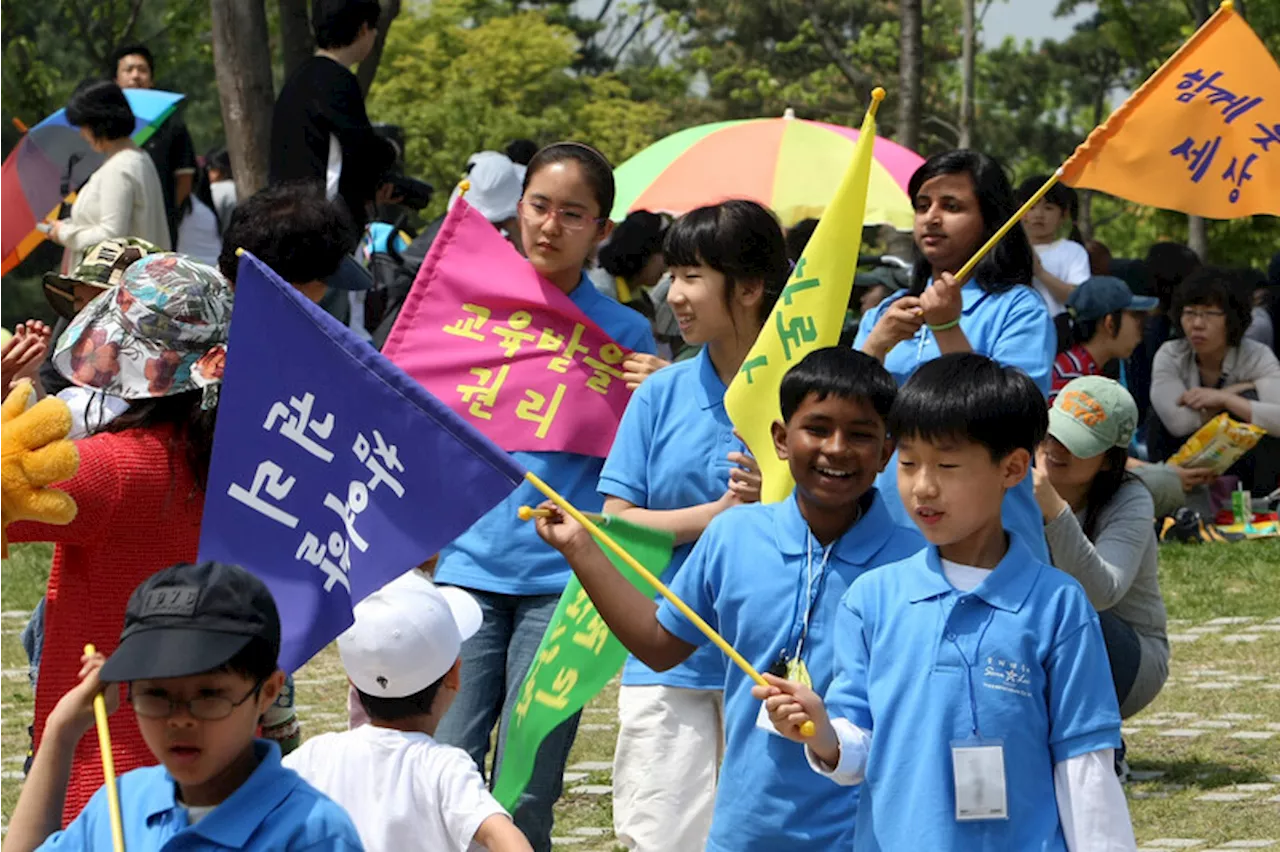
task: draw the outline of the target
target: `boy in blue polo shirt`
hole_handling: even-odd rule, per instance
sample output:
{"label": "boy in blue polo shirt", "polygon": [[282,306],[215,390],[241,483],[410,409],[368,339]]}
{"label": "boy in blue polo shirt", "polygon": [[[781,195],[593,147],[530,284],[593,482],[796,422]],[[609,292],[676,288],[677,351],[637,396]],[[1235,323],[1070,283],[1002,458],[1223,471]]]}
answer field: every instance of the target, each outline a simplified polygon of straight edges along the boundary
{"label": "boy in blue polo shirt", "polygon": [[[858,850],[1133,850],[1135,845],[1124,796],[1113,768],[1113,751],[1120,743],[1120,720],[1098,618],[1077,581],[1035,558],[1025,542],[1001,525],[1003,495],[1027,476],[1035,449],[1045,436],[1048,420],[1040,391],[1026,374],[973,353],[947,355],[921,366],[901,390],[888,421],[898,443],[898,488],[904,505],[931,545],[918,554],[858,578],[846,593],[835,616],[836,673],[824,701],[815,690],[793,680],[767,676],[772,686],[755,688],[779,733],[801,743],[814,770],[842,784],[862,784],[853,849]],[[817,728],[807,741],[798,734],[806,720]]]}
{"label": "boy in blue polo shirt", "polygon": [[[825,690],[832,676],[832,621],[839,598],[854,578],[874,567],[902,558],[924,546],[918,535],[894,525],[872,483],[894,450],[884,424],[897,389],[890,375],[870,356],[841,347],[812,352],[785,375],[780,390],[783,419],[772,428],[777,451],[788,463],[797,488],[787,501],[769,505],[752,504],[730,508],[712,519],[672,582],[672,590],[760,670],[806,672],[816,688]],[[726,744],[707,850],[830,850],[851,846],[857,791],[813,780],[801,753],[775,733],[750,692],[751,680],[735,666],[727,666],[724,683]],[[580,525],[556,512],[538,523],[539,534],[563,553],[613,632],[640,659],[655,670],[666,670],[688,658],[707,639],[668,602],[657,604],[622,578]]]}
{"label": "boy in blue polo shirt", "polygon": [[[254,737],[259,720],[280,693],[285,674],[276,666],[281,634],[278,613],[270,592],[260,580],[237,566],[208,562],[167,568],[144,581],[130,597],[120,644],[105,664],[100,654],[84,658],[81,683],[60,700],[48,719],[45,735],[9,825],[4,850],[105,850],[113,847],[110,810],[106,790],[101,788],[65,830],[58,831],[75,745],[94,725],[93,700],[108,684],[125,683],[144,739],[161,765],[134,770],[117,779],[126,850],[170,848],[349,852],[363,847],[347,813],[283,765],[278,744]],[[104,689],[109,712],[118,704],[118,689]]]}

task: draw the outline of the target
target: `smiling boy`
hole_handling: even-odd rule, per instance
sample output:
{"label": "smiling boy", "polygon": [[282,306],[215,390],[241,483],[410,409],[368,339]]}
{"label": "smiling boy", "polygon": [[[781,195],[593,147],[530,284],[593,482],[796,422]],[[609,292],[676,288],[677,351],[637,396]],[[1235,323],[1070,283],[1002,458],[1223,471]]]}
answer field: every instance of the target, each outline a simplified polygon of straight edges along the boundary
{"label": "smiling boy", "polygon": [[[1035,558],[1018,534],[1005,531],[1000,517],[1003,495],[1028,475],[1032,454],[1046,434],[1047,414],[1039,389],[1026,374],[975,354],[958,354],[923,365],[901,390],[888,422],[898,441],[898,489],[904,505],[930,544],[921,553],[858,578],[840,602],[834,630],[835,674],[825,699],[805,684],[774,677],[756,690],[779,733],[803,744],[814,770],[842,784],[862,784],[853,849],[1016,850],[1114,852],[1136,848],[1124,796],[1113,768],[1113,751],[1120,743],[1120,717],[1098,618],[1077,581]],[[798,734],[806,720],[817,728],[809,740]]]}
{"label": "smiling boy", "polygon": [[[117,779],[126,850],[191,849],[295,850],[344,852],[363,848],[347,813],[282,765],[278,744],[254,738],[259,720],[280,693],[285,675],[277,666],[281,627],[275,603],[263,582],[239,567],[208,562],[197,565],[177,565],[152,575],[135,590],[129,602],[119,647],[105,663],[100,655],[84,658],[80,684],[65,695],[50,714],[45,734],[9,826],[5,851],[112,849],[111,818],[105,789],[99,789],[82,812],[63,832],[58,829],[75,746],[94,724],[93,701],[106,684],[125,683],[145,742],[161,765],[134,770]],[[104,690],[109,711],[118,703],[118,689]]]}
{"label": "smiling boy", "polygon": [[[844,348],[825,348],[809,354],[785,375],[780,390],[783,421],[772,426],[776,452],[788,463],[797,488],[784,503],[740,505],[721,513],[707,527],[674,580],[671,589],[758,669],[802,674],[823,691],[833,676],[832,624],[838,600],[854,578],[875,567],[905,557],[924,544],[914,532],[894,525],[873,483],[894,450],[885,422],[896,391],[892,377],[870,356]],[[824,850],[850,847],[857,791],[812,780],[802,753],[777,736],[750,693],[752,681],[736,666],[728,666],[724,681],[725,749],[707,850]],[[538,533],[566,556],[601,615],[620,641],[652,669],[665,670],[684,660],[709,640],[668,601],[659,605],[620,576],[583,528],[557,511],[538,522]]]}

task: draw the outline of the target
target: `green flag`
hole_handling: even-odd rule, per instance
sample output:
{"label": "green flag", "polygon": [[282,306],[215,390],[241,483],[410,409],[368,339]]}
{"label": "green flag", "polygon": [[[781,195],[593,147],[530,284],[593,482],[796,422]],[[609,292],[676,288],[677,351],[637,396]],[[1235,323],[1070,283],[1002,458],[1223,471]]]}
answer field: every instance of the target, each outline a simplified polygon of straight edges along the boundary
{"label": "green flag", "polygon": [[[593,698],[619,670],[628,652],[609,630],[575,575],[562,595],[519,693],[520,698],[509,720],[503,756],[492,795],[510,812],[530,779],[540,745],[545,737]],[[673,534],[633,524],[607,515],[600,524],[603,530],[655,576],[660,576],[669,564],[674,544]],[[655,590],[604,547],[603,551],[627,580],[648,596]]]}

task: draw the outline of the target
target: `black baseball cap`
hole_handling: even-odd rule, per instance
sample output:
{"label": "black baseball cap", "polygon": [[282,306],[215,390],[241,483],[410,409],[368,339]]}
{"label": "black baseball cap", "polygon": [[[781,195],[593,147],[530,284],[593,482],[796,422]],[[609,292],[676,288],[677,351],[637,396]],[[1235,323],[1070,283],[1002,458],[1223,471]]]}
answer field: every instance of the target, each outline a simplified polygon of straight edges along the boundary
{"label": "black baseball cap", "polygon": [[264,639],[277,656],[282,638],[278,610],[269,589],[258,577],[235,565],[208,561],[197,564],[178,564],[154,574],[137,587],[128,602],[120,644],[101,669],[100,678],[104,683],[181,677],[220,669],[254,639]]}

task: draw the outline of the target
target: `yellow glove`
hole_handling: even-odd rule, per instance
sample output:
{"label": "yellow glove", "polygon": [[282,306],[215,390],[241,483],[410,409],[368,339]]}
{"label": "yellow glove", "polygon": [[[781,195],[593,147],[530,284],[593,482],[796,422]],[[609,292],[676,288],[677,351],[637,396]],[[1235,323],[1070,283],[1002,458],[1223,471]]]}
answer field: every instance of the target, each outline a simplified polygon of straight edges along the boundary
{"label": "yellow glove", "polygon": [[[2,489],[1,522],[5,528],[11,522],[33,520],[53,524],[68,524],[76,517],[77,507],[72,497],[66,493],[46,486],[72,478],[78,469],[79,457],[75,444],[66,439],[72,424],[70,411],[64,402],[53,397],[45,398],[28,410],[27,403],[34,389],[28,380],[14,386],[0,407],[0,482]],[[0,547],[7,558],[7,537],[0,537]]]}

